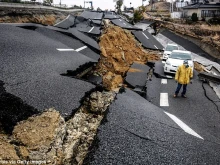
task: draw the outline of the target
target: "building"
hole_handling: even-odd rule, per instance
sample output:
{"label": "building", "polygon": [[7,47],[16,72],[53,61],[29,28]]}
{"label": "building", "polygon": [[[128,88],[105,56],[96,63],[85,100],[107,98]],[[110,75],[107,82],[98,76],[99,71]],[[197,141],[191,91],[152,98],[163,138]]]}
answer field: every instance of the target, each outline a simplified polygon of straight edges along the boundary
{"label": "building", "polygon": [[[204,19],[208,20],[209,19],[215,17],[220,17],[220,3],[212,2],[210,3],[199,3],[191,4],[182,8],[183,9],[183,13],[184,17],[191,17],[193,13],[197,13],[197,16],[199,20]],[[218,0],[213,0],[216,1]]]}

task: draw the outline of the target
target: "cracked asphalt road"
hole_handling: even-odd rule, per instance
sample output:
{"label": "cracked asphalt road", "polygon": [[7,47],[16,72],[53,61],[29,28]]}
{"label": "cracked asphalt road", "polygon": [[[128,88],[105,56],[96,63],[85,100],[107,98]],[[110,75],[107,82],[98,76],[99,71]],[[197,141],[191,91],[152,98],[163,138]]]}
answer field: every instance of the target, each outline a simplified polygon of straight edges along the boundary
{"label": "cracked asphalt road", "polygon": [[65,42],[71,40],[73,45],[80,46],[81,43],[73,39],[73,40],[61,34],[57,37],[63,37],[60,43],[55,37],[52,39],[37,32],[7,25],[0,25],[0,45],[1,49],[0,56],[0,63],[1,69],[0,76],[0,80],[4,82],[6,91],[20,98],[28,104],[41,111],[47,108],[53,107],[64,115],[70,115],[74,109],[78,108],[80,105],[79,101],[84,96],[85,92],[89,91],[96,86],[87,82],[72,78],[61,76],[60,74],[64,73],[68,70],[74,70],[83,64],[94,60],[80,53],[74,51],[70,52],[61,52],[56,49],[59,48],[70,48]]}
{"label": "cracked asphalt road", "polygon": [[202,140],[186,133],[172,121],[169,117],[164,114],[163,109],[160,108],[147,101],[137,94],[127,89],[126,92],[118,95],[116,100],[110,107],[106,119],[99,128],[96,141],[84,164],[152,164],[207,164],[220,164],[220,158],[217,156],[220,152],[220,145],[208,140]]}
{"label": "cracked asphalt road", "polygon": [[[173,80],[168,80],[168,86],[161,85],[161,80],[153,77],[152,81],[148,83],[148,101],[127,88],[124,93],[117,94],[117,98],[110,107],[105,119],[100,127],[94,144],[84,164],[180,164],[220,164],[220,143],[219,114],[215,107],[219,105],[218,101],[215,105],[207,99],[204,94],[204,88],[208,96],[214,100],[218,99],[212,90],[207,84],[202,84],[196,77],[194,84],[189,87],[188,98],[184,100],[179,98],[174,100],[172,95],[176,85]],[[3,49],[0,53],[0,83],[5,83],[4,88],[0,87],[0,95],[4,90],[19,99],[32,108],[42,111],[46,108],[54,107],[64,115],[70,115],[74,109],[79,107],[79,102],[86,92],[94,88],[95,86],[87,82],[72,78],[66,77],[59,75],[69,70],[74,70],[87,62],[93,62],[98,60],[97,52],[99,48],[97,44],[94,40],[90,39],[89,43],[93,48],[85,49],[79,52],[73,51],[60,52],[57,48],[67,49],[71,48],[75,50],[86,45],[77,39],[54,31],[39,27],[34,31],[6,25],[0,25],[0,47]],[[198,138],[187,133],[176,124],[169,116],[165,114],[165,111],[174,114],[182,120],[200,135],[205,139],[203,140]],[[167,92],[171,106],[160,108],[159,101],[160,92]],[[76,33],[78,38],[82,36],[76,29],[71,29],[72,33]],[[88,36],[83,35],[84,42],[88,39]]]}

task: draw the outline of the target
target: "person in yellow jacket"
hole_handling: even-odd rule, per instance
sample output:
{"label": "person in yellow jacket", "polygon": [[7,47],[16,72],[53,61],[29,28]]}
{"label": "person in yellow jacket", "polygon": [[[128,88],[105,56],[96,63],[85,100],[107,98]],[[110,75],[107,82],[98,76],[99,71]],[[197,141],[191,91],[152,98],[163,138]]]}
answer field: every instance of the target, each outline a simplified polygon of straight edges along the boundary
{"label": "person in yellow jacket", "polygon": [[186,98],[186,96],[187,84],[191,83],[191,79],[193,76],[193,72],[191,67],[189,67],[188,62],[187,60],[184,60],[183,65],[179,66],[176,72],[175,77],[175,81],[179,82],[178,83],[174,96],[175,97],[177,97],[178,94],[182,86],[183,86],[183,90],[181,94],[182,97]]}

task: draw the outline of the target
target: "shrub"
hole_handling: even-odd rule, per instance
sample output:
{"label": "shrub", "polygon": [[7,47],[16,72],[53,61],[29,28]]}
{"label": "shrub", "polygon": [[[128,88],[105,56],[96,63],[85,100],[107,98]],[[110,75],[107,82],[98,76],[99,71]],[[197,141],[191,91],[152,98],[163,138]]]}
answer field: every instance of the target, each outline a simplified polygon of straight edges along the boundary
{"label": "shrub", "polygon": [[216,17],[214,18],[212,18],[208,20],[208,23],[215,25],[219,25],[220,23],[220,18]]}
{"label": "shrub", "polygon": [[197,13],[193,13],[191,19],[193,22],[197,22],[198,20]]}
{"label": "shrub", "polygon": [[134,22],[138,22],[143,19],[143,15],[141,11],[139,10],[135,10],[134,13]]}

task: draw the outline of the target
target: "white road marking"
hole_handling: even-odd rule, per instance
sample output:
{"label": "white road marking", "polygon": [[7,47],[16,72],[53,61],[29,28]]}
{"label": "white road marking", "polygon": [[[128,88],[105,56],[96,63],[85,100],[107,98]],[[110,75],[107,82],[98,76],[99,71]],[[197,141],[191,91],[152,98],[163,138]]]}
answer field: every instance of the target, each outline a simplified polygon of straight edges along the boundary
{"label": "white road marking", "polygon": [[126,23],[122,23],[125,25],[126,25]]}
{"label": "white road marking", "polygon": [[160,93],[160,106],[169,106],[168,97],[168,93]]}
{"label": "white road marking", "polygon": [[58,51],[76,51],[73,49],[69,49],[57,48]]}
{"label": "white road marking", "polygon": [[167,75],[166,76],[166,77],[172,79],[174,77]]}
{"label": "white road marking", "polygon": [[76,49],[75,51],[79,52],[80,51],[87,48],[87,46],[83,46],[83,47]]}
{"label": "white road marking", "polygon": [[167,79],[161,79],[161,84],[167,84]]}
{"label": "white road marking", "polygon": [[146,35],[142,32],[143,35],[148,39],[149,39]]}
{"label": "white road marking", "polygon": [[217,73],[213,72],[211,72],[215,75],[217,75]]}
{"label": "white road marking", "polygon": [[89,31],[89,34],[94,28],[93,26]]}
{"label": "white road marking", "polygon": [[122,21],[120,18],[119,21]]}
{"label": "white road marking", "polygon": [[54,25],[55,26],[61,23],[66,20],[71,16],[69,14],[68,17],[65,19],[61,21]]}
{"label": "white road marking", "polygon": [[155,45],[153,46],[157,49],[158,49]]}
{"label": "white road marking", "polygon": [[187,133],[197,137],[203,140],[205,140],[193,130],[178,118],[172,114],[169,113],[164,111],[173,121],[177,124]]}

